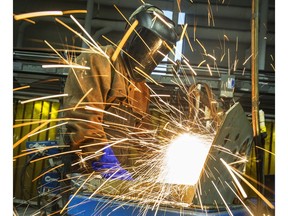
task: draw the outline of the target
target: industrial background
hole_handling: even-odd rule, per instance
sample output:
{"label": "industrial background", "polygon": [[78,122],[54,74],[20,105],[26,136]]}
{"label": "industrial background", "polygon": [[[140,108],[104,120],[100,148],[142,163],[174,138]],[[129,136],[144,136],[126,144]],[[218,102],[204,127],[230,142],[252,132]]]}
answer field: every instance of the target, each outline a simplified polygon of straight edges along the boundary
{"label": "industrial background", "polygon": [[[40,124],[24,124],[30,120],[52,120],[48,127],[54,127],[58,121],[52,121],[62,115],[56,111],[62,108],[62,99],[57,97],[23,104],[21,101],[53,95],[63,94],[67,70],[62,68],[42,68],[43,64],[60,63],[60,58],[48,45],[52,45],[61,55],[67,57],[67,51],[77,47],[85,46],[78,36],[55,20],[56,18],[80,32],[79,28],[71,18],[69,11],[74,10],[81,10],[72,14],[98,44],[111,44],[106,38],[116,44],[122,39],[127,23],[116,9],[118,8],[127,18],[138,7],[143,3],[139,0],[63,0],[59,1],[53,0],[14,0],[13,11],[14,15],[13,28],[13,125],[23,123],[21,127],[14,127],[13,136],[14,149],[13,176],[13,194],[14,206],[21,206],[38,195],[36,176],[49,165],[46,160],[41,160],[31,165],[26,164],[28,156],[17,157],[27,149],[27,142],[55,140],[62,144],[62,128],[56,127],[33,136],[29,137],[29,132],[36,130]],[[266,137],[262,138],[263,150],[263,167],[264,184],[269,190],[263,190],[264,195],[270,200],[274,201],[275,156],[275,13],[275,0],[231,0],[227,1],[211,0],[180,1],[172,0],[151,0],[146,2],[159,7],[172,17],[180,32],[187,23],[187,38],[183,39],[182,43],[177,44],[177,48],[189,61],[190,66],[197,72],[196,81],[208,84],[216,98],[220,98],[221,88],[221,75],[231,75],[235,77],[235,88],[233,94],[233,103],[240,102],[248,119],[252,122],[252,89],[254,84],[252,78],[253,68],[251,68],[252,39],[253,31],[257,30],[257,43],[256,52],[258,57],[257,68],[259,99],[259,109],[264,111],[266,123]],[[167,66],[167,62],[163,61],[155,70],[152,77],[166,88],[161,88],[157,85],[150,83],[156,93],[170,95],[169,103],[175,105],[180,104],[184,105],[188,102],[180,96],[182,92],[176,84],[170,81],[172,73]],[[15,15],[39,11],[68,11],[60,16],[44,16],[21,20],[16,20]],[[247,163],[246,173],[253,178],[257,179],[256,151],[253,145],[250,158],[255,158]],[[252,26],[252,3],[257,5],[259,22],[257,26]],[[29,169],[30,175],[23,178],[23,169]],[[255,198],[255,193],[247,187],[248,195]],[[157,108],[152,104],[150,108],[153,113]],[[207,52],[211,54],[216,58],[203,54]],[[31,201],[30,205],[38,205]]]}

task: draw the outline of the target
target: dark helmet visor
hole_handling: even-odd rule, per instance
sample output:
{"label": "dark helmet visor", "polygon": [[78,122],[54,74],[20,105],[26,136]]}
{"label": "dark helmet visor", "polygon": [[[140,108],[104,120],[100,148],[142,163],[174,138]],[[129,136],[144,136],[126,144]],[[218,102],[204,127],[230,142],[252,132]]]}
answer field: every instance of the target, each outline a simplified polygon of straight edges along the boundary
{"label": "dark helmet visor", "polygon": [[127,52],[130,56],[126,56],[126,61],[128,65],[129,74],[132,79],[138,82],[143,81],[146,77],[150,75],[155,68],[169,52],[169,49],[166,42],[161,39],[160,37],[150,30],[145,28],[141,28],[141,29],[134,37],[131,42],[129,48],[128,46]]}
{"label": "dark helmet visor", "polygon": [[124,51],[128,54],[123,56],[128,68],[128,72],[131,78],[136,81],[140,82],[146,79],[169,52],[173,47],[175,45],[178,38],[176,31],[174,22],[164,15],[164,13],[158,8],[149,4],[144,4],[137,9],[131,16],[129,20],[132,24],[135,20],[139,21],[137,26],[129,37],[124,47]]}

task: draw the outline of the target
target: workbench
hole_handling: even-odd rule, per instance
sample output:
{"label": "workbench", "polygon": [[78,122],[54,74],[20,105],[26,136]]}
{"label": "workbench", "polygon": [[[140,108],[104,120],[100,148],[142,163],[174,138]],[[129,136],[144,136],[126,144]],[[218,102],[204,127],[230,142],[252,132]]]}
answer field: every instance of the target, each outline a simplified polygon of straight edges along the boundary
{"label": "workbench", "polygon": [[[217,210],[215,207],[206,209],[207,210],[201,210],[201,208],[175,208],[164,206],[160,206],[159,208],[153,209],[152,206],[146,205],[144,206],[134,201],[122,201],[114,200],[111,198],[103,196],[96,196],[89,199],[89,196],[81,195],[75,195],[71,201],[68,206],[68,212],[67,210],[69,216],[93,216],[91,215],[98,216],[143,216],[163,216],[213,216],[229,216],[229,214],[225,207],[220,207]],[[241,205],[234,205],[229,207],[234,216],[244,216],[249,215],[248,211]]]}

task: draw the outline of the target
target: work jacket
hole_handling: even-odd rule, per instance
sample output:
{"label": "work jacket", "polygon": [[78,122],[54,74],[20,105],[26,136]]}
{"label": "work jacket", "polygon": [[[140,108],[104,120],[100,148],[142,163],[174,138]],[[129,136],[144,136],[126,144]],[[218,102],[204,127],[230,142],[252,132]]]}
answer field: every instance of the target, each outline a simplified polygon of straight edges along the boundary
{"label": "work jacket", "polygon": [[[112,56],[115,50],[114,46],[109,45],[104,47],[101,47],[105,54],[93,52],[84,52],[79,55],[76,60],[76,64],[91,68],[89,69],[76,69],[74,68],[69,71],[65,85],[64,93],[69,94],[64,99],[64,117],[68,118],[67,130],[66,134],[70,137],[71,143],[71,150],[73,150],[81,148],[82,152],[87,153],[93,153],[104,145],[92,145],[96,143],[109,144],[117,138],[126,138],[132,130],[138,127],[143,117],[147,115],[149,96],[149,90],[144,82],[134,82],[129,79],[127,70],[120,54],[113,63],[110,57]],[[115,146],[114,150],[116,155],[124,152]],[[123,159],[119,157],[120,162]]]}

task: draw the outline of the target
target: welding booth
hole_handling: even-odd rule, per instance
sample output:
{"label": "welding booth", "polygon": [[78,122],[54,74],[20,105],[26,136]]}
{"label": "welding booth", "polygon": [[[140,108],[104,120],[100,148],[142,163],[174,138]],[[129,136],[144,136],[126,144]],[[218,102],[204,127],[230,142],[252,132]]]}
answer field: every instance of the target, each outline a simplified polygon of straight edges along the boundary
{"label": "welding booth", "polygon": [[[275,3],[264,0],[260,4],[257,0],[233,1],[220,3],[203,1],[152,1],[174,20],[181,39],[145,81],[150,91],[148,120],[143,124],[149,129],[134,131],[134,127],[105,119],[103,124],[109,132],[109,144],[97,156],[98,162],[93,163],[102,167],[89,173],[67,173],[67,168],[73,165],[66,163],[72,153],[78,157],[77,165],[85,166],[86,162],[76,150],[71,150],[66,141],[67,130],[66,125],[72,119],[64,118],[68,108],[63,107],[64,89],[70,67],[65,67],[68,61],[74,61],[81,52],[96,52],[96,44],[113,44],[120,43],[124,30],[128,26],[124,18],[141,4],[136,1],[118,1],[119,6],[106,0],[70,1],[66,0],[62,2],[41,0],[37,6],[33,0],[26,0],[27,7],[23,8],[23,1],[16,0],[14,10],[13,91],[13,206],[15,215],[90,215],[100,216],[161,215],[174,216],[187,215],[196,216],[207,215],[216,216],[275,215],[275,110],[274,27]],[[123,102],[119,107],[111,103],[122,119],[133,115],[124,108],[128,106]],[[34,11],[43,11],[40,5],[51,10],[57,8],[58,14],[43,15],[28,13]],[[117,155],[111,150],[115,148],[123,149],[127,154]],[[131,162],[131,166],[118,162],[122,159]],[[77,106],[87,106],[82,97]],[[111,166],[103,167],[112,161],[116,162]],[[76,12],[70,8],[77,8]],[[264,22],[264,26],[257,25]],[[266,38],[264,41],[257,38]]]}

